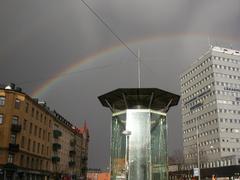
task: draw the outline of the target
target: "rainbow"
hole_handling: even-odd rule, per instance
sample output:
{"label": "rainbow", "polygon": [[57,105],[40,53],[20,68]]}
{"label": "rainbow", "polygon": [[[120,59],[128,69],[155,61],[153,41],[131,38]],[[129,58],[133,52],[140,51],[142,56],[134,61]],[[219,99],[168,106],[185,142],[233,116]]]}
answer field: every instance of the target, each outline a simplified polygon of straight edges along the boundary
{"label": "rainbow", "polygon": [[35,89],[31,94],[33,97],[37,97],[43,95],[47,92],[58,83],[63,79],[63,77],[69,74],[79,71],[79,70],[83,65],[92,62],[90,61],[94,61],[99,58],[103,58],[110,54],[110,53],[113,54],[121,47],[119,46],[116,47],[108,48],[102,50],[87,57],[83,59],[81,59],[75,63],[69,65],[62,69],[56,73],[42,84]]}
{"label": "rainbow", "polygon": [[[56,73],[51,77],[44,82],[34,90],[31,94],[33,97],[37,97],[42,96],[52,89],[51,88],[55,86],[56,84],[61,82],[66,75],[72,73],[79,71],[83,65],[90,63],[92,63],[97,60],[101,58],[101,59],[110,55],[112,55],[126,47],[123,47],[122,44],[118,45],[117,45],[103,49],[83,59],[78,60],[77,62],[69,65],[65,67]],[[206,39],[206,46],[207,44],[207,40],[208,34],[200,33],[165,33],[160,35],[147,37],[140,39],[134,40],[127,43],[130,47],[131,47],[138,44],[139,43],[155,41],[161,40],[159,39],[163,38],[173,38],[181,36],[199,36],[205,39]],[[229,41],[232,42],[239,40],[239,38],[233,37],[224,37],[224,39]],[[214,40],[218,38],[223,39],[223,36],[217,35],[219,36],[214,36]]]}

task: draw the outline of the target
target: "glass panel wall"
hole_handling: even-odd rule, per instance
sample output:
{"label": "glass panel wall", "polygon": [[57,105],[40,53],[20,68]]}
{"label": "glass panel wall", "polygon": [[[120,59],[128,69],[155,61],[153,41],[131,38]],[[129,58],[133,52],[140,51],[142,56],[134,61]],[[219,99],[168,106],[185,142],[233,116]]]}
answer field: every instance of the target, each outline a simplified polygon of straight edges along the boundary
{"label": "glass panel wall", "polygon": [[123,135],[123,132],[126,128],[126,115],[125,111],[123,112],[113,114],[112,121],[112,133],[111,152],[111,179],[116,179],[125,178],[126,174],[125,164],[125,160],[126,142],[126,137],[127,136]]}
{"label": "glass panel wall", "polygon": [[[113,114],[112,123],[111,162],[111,179],[114,180],[124,179],[133,180],[167,180],[167,141],[167,132],[166,115],[162,113],[156,111],[152,111],[148,109],[131,109],[126,111]],[[123,132],[126,130],[131,133],[128,135],[123,135]]]}
{"label": "glass panel wall", "polygon": [[152,180],[159,180],[159,179],[163,180],[167,180],[168,173],[167,170],[167,141],[167,133],[166,116],[158,113],[151,113],[151,162],[152,170],[151,168],[152,174]]}
{"label": "glass panel wall", "polygon": [[135,110],[127,110],[127,126],[126,124],[127,130],[131,130],[131,134],[129,138],[129,161],[128,159],[129,167],[129,179],[134,180],[147,180],[151,179],[150,170],[150,165],[151,165],[150,161],[151,157],[150,148],[150,111],[148,110],[144,110],[139,109]]}

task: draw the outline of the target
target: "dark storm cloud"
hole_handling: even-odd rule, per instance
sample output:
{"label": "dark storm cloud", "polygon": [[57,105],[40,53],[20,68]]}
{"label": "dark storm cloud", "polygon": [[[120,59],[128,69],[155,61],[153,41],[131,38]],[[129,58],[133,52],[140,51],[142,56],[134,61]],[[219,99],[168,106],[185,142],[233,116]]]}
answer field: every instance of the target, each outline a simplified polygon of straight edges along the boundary
{"label": "dark storm cloud", "polygon": [[[171,0],[167,1],[151,0],[86,0],[89,4],[111,27],[136,53],[137,48],[141,48],[142,66],[142,79],[143,87],[155,87],[165,89],[180,95],[179,78],[180,74],[195,60],[208,49],[208,35],[213,43],[226,46],[233,45],[235,49],[240,49],[240,26],[239,22],[240,14],[240,0],[205,0],[201,1],[193,0]],[[1,0],[0,5],[0,72],[1,82],[20,82],[33,81],[30,83],[20,84],[26,91],[30,93],[47,79],[70,64],[75,63],[103,49],[121,44],[83,4],[80,0]],[[89,125],[91,134],[89,163],[91,167],[107,168],[109,157],[109,140],[110,134],[109,130],[111,115],[110,111],[102,107],[98,101],[97,96],[120,87],[137,87],[137,81],[136,58],[123,47],[113,53],[107,53],[102,57],[97,56],[96,59],[82,65],[79,69],[83,69],[111,64],[117,64],[104,68],[98,68],[62,77],[61,81],[53,86],[48,92],[39,96],[47,101],[50,106],[56,109],[71,121],[79,125],[86,119]],[[180,106],[172,109],[169,114],[169,149],[171,153],[176,149],[181,149],[181,121]]]}

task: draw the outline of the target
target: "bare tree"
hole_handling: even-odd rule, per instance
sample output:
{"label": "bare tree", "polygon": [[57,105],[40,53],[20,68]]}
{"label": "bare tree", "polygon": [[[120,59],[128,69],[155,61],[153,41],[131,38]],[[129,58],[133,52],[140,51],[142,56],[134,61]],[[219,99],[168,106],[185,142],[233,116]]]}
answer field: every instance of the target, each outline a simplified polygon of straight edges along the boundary
{"label": "bare tree", "polygon": [[179,149],[175,150],[169,157],[169,164],[184,164],[184,160],[183,151]]}

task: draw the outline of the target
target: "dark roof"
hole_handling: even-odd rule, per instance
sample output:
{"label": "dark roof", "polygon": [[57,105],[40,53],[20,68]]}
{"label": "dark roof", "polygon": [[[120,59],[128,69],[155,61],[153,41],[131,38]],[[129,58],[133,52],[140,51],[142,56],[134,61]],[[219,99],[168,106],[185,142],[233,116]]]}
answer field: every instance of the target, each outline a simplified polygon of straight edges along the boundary
{"label": "dark roof", "polygon": [[105,94],[98,97],[103,106],[112,108],[114,111],[114,109],[121,110],[130,109],[134,109],[138,106],[141,106],[141,108],[147,108],[157,110],[159,110],[167,108],[166,111],[167,111],[169,107],[177,105],[179,100],[180,96],[166,91],[155,88],[120,88]]}

